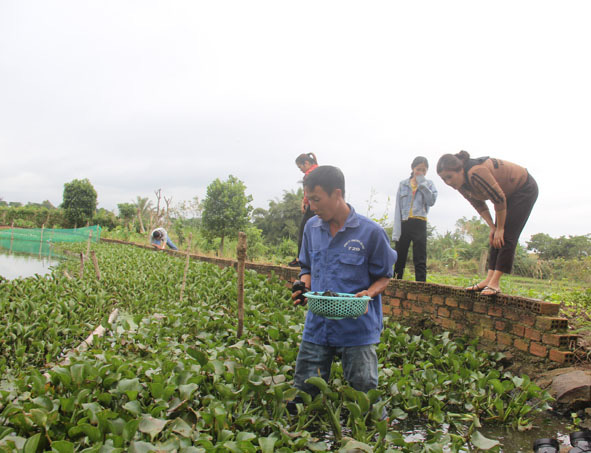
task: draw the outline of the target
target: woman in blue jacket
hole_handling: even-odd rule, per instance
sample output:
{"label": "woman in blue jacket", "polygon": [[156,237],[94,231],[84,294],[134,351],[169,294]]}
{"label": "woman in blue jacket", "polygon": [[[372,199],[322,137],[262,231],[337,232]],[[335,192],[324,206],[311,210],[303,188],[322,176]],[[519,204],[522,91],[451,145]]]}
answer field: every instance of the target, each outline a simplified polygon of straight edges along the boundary
{"label": "woman in blue jacket", "polygon": [[401,279],[405,268],[410,242],[413,241],[413,259],[415,270],[415,281],[426,281],[427,239],[427,215],[430,207],[434,205],[437,197],[437,191],[432,181],[425,178],[428,168],[428,162],[425,157],[419,156],[414,159],[411,165],[412,172],[410,178],[401,181],[397,192],[394,224],[392,238],[396,243],[395,251],[399,254],[394,271],[394,278]]}

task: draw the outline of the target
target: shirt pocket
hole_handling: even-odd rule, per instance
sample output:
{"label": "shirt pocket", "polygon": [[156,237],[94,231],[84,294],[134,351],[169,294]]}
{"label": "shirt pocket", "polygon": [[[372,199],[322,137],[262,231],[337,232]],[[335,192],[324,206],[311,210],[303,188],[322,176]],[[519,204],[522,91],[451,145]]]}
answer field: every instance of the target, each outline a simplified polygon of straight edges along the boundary
{"label": "shirt pocket", "polygon": [[365,255],[347,253],[339,254],[337,259],[339,264],[339,268],[337,272],[341,280],[350,284],[352,288],[358,288],[364,284],[368,277],[368,273]]}

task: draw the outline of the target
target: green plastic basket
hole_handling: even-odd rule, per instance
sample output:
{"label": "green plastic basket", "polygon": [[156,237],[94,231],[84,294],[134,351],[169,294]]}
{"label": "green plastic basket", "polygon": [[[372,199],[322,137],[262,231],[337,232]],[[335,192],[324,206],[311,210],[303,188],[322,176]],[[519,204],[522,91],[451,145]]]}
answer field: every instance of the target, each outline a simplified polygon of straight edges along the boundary
{"label": "green plastic basket", "polygon": [[313,313],[331,319],[335,319],[356,318],[366,313],[368,302],[372,299],[368,296],[356,297],[352,294],[344,293],[336,293],[339,297],[324,296],[315,294],[315,292],[308,292],[304,294],[308,301],[308,309]]}

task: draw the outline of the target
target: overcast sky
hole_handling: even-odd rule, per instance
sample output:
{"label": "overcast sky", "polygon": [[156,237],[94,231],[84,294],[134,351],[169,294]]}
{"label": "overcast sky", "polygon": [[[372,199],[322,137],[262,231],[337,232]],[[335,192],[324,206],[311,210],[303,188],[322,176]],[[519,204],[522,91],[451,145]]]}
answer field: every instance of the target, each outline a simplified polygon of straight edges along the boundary
{"label": "overcast sky", "polygon": [[265,207],[285,190],[297,189],[302,176],[293,161],[300,152],[315,152],[321,164],[337,165],[345,172],[348,201],[365,215],[370,194],[375,191],[374,213],[380,217],[387,208],[392,219],[397,183],[410,174],[410,163],[416,155],[426,155],[432,167],[427,177],[433,180],[440,193],[429,219],[440,233],[453,229],[456,219],[477,214],[458,192],[444,185],[434,170],[440,155],[465,149],[476,157],[487,155],[523,164],[539,183],[540,196],[521,240],[541,231],[553,236],[590,234],[589,167],[591,156],[591,1],[572,1],[310,1],[52,1],[0,0],[0,197],[8,201],[61,203],[64,182],[88,177],[98,192],[99,207],[115,210],[117,203],[133,201],[137,195],[153,197],[153,191],[158,188],[175,202],[203,196],[210,181],[233,174],[244,181],[256,207]]}

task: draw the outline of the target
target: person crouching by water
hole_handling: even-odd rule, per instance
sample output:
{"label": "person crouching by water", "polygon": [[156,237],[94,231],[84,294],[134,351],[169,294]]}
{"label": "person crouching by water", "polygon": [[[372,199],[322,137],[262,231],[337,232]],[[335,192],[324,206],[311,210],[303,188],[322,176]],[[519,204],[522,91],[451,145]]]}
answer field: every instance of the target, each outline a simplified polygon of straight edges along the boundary
{"label": "person crouching by water", "polygon": [[[489,256],[489,267],[486,278],[480,282],[466,288],[467,291],[479,292],[483,295],[497,295],[500,291],[500,280],[503,274],[511,273],[515,252],[519,237],[528,219],[538,196],[538,184],[525,168],[507,161],[489,157],[471,158],[468,152],[462,151],[454,155],[445,153],[438,161],[437,172],[446,184],[459,191],[472,205],[490,227],[489,240],[490,247]],[[495,210],[495,221],[493,222],[486,200],[491,200]]]}
{"label": "person crouching by water", "polygon": [[166,244],[171,250],[179,250],[176,246],[172,241],[168,235],[166,230],[160,227],[153,230],[150,236],[150,241],[152,245],[156,248],[160,249],[164,249]]}
{"label": "person crouching by water", "polygon": [[[327,290],[353,294],[357,297],[369,296],[368,311],[360,317],[335,320],[307,311],[302,340],[295,365],[294,386],[314,396],[318,393],[318,388],[306,382],[309,377],[320,376],[328,382],[333,358],[340,356],[345,379],[356,390],[366,392],[378,386],[378,363],[375,346],[379,342],[382,329],[382,313],[381,294],[386,288],[393,274],[393,266],[396,260],[396,252],[390,248],[388,236],[379,224],[355,212],[353,207],[345,202],[345,180],[341,170],[332,166],[320,166],[306,177],[304,183],[311,209],[316,215],[306,222],[299,259],[301,268],[300,279],[311,291],[323,292]],[[291,296],[298,305],[301,291],[297,290]],[[287,408],[293,413],[295,400]]]}
{"label": "person crouching by water", "polygon": [[410,243],[413,242],[413,259],[416,281],[426,281],[427,271],[427,215],[431,206],[435,204],[438,193],[433,182],[425,177],[428,170],[428,162],[425,157],[419,156],[414,159],[411,165],[411,177],[400,182],[396,197],[396,202],[392,240],[396,243],[395,250],[399,256],[394,269],[394,278],[402,279],[407,259]]}

